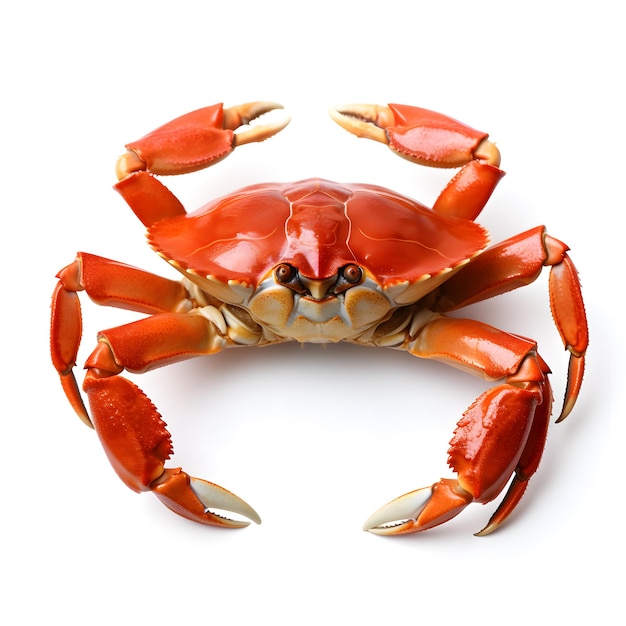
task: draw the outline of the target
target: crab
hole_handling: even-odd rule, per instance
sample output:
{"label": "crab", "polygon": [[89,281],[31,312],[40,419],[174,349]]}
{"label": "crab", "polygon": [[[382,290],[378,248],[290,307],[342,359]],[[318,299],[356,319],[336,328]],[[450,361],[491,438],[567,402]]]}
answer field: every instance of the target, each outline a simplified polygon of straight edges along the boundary
{"label": "crab", "polygon": [[[59,273],[52,301],[51,355],[67,398],[81,419],[95,430],[113,467],[125,485],[137,492],[151,491],[175,513],[196,522],[233,529],[261,520],[252,507],[225,488],[164,465],[173,452],[170,434],[152,401],[122,372],[138,373],[236,346],[264,346],[288,341],[320,343],[345,341],[360,345],[393,348],[458,367],[493,383],[461,416],[450,444],[447,461],[455,474],[390,501],[367,519],[363,529],[386,536],[424,531],[452,519],[472,502],[487,504],[505,492],[480,536],[498,528],[517,506],[540,462],[553,406],[548,367],[538,353],[536,342],[471,319],[448,316],[449,312],[529,284],[549,267],[550,310],[570,358],[561,421],[572,411],[581,386],[589,334],[577,271],[568,255],[569,248],[539,226],[489,247],[487,231],[475,221],[502,177],[499,151],[485,134],[440,113],[405,105],[349,105],[331,110],[332,119],[354,135],[381,142],[398,155],[421,165],[458,169],[431,208],[385,188],[369,184],[342,184],[316,178],[289,183],[268,183],[245,187],[189,213],[157,177],[192,172],[211,166],[244,144],[262,141],[281,131],[290,120],[285,116],[268,124],[256,119],[282,106],[271,102],[254,102],[228,108],[219,103],[181,116],[132,143],[117,164],[117,190],[147,229],[148,244],[184,277],[173,281],[116,261],[83,252]],[[73,372],[81,340],[81,290],[96,303],[146,314],[141,319],[99,333],[95,349],[87,359],[83,389],[90,407],[88,412]]]}

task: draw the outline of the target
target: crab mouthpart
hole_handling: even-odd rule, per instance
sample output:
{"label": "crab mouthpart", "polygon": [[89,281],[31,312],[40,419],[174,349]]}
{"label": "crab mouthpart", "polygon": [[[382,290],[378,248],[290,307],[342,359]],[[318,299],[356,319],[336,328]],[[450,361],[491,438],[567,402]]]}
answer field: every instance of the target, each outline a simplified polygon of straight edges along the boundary
{"label": "crab mouthpart", "polygon": [[323,301],[335,295],[331,293],[333,288],[337,281],[337,277],[336,275],[324,280],[314,279],[309,279],[303,276],[300,277],[300,281],[307,290],[308,294],[304,297],[308,297],[312,300],[317,301]]}

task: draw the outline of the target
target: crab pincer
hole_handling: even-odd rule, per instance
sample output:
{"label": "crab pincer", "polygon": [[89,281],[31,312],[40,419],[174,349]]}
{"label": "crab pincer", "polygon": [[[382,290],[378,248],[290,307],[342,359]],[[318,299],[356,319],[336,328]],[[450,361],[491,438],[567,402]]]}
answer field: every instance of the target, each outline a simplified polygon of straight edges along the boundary
{"label": "crab pincer", "polygon": [[184,174],[194,172],[213,165],[228,156],[238,146],[263,141],[284,129],[290,121],[288,115],[269,123],[250,126],[252,122],[267,113],[283,108],[281,104],[258,101],[226,108],[218,104],[196,110],[176,118],[139,139],[126,145],[127,151],[117,160],[116,171],[119,182],[114,186],[145,226],[150,226],[157,221],[186,214],[185,208],[175,195],[155,176]]}
{"label": "crab pincer", "polygon": [[417,164],[441,168],[461,168],[441,193],[432,207],[434,211],[474,220],[486,204],[496,186],[505,173],[499,167],[501,158],[498,148],[488,139],[488,135],[450,117],[424,108],[395,104],[383,105],[353,104],[339,107],[330,111],[331,118],[342,127],[357,136],[377,141],[387,145],[396,154]]}

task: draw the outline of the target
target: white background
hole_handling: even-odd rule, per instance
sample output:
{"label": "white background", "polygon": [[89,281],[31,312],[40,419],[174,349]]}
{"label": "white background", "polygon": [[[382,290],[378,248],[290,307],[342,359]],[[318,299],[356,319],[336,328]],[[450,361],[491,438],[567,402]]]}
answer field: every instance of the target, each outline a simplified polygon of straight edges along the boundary
{"label": "white background", "polygon": [[[623,353],[621,253],[623,249],[624,44],[616,3],[386,2],[140,2],[59,2],[23,2],[4,9],[0,27],[3,212],[3,452],[0,615],[1,623],[128,624],[373,624],[392,623],[529,624],[538,619],[614,624],[623,587],[624,539],[622,529]],[[544,222],[553,235],[569,243],[583,282],[591,328],[588,372],[579,403],[567,422],[552,427],[545,457],[525,499],[505,527],[487,538],[474,538],[495,507],[475,505],[440,529],[406,538],[379,538],[359,530],[366,516],[389,499],[447,476],[446,449],[457,418],[485,385],[458,372],[391,351],[317,346],[239,350],[153,372],[140,381],[171,427],[177,449],[173,464],[230,488],[258,509],[264,524],[235,532],[203,527],[174,516],[149,494],[133,495],[115,477],[93,433],[78,421],[65,400],[48,357],[48,309],[55,273],[83,249],[170,276],[172,272],[143,243],[143,228],[112,189],[114,163],[124,144],[185,111],[223,100],[228,105],[264,99],[282,102],[294,119],[284,133],[261,145],[246,146],[213,169],[171,184],[189,208],[248,183],[315,176],[382,184],[431,203],[450,173],[422,170],[395,157],[382,146],[353,139],[326,116],[327,107],[348,102],[398,102],[438,109],[490,133],[501,149],[506,176],[480,219],[498,240]],[[469,314],[539,340],[552,369],[558,410],[567,360],[548,314],[546,275],[530,288],[474,308]],[[94,346],[95,331],[131,320],[129,314],[85,304],[84,359]]]}

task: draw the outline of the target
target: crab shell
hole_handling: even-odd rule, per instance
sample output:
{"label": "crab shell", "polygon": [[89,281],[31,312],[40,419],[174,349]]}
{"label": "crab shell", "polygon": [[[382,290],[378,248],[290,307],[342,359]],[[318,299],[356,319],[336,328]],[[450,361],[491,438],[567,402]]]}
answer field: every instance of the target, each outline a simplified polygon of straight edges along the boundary
{"label": "crab shell", "polygon": [[[436,213],[415,201],[381,187],[363,184],[340,184],[321,179],[308,179],[294,183],[271,183],[249,186],[206,205],[197,211],[158,222],[149,229],[148,240],[155,250],[205,292],[223,302],[245,308],[256,322],[279,337],[311,342],[334,342],[352,338],[387,319],[395,308],[415,303],[447,279],[488,244],[488,235],[482,227],[472,221]],[[290,268],[289,282],[277,279],[277,268]],[[359,268],[347,281],[343,276],[344,267]]]}

